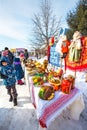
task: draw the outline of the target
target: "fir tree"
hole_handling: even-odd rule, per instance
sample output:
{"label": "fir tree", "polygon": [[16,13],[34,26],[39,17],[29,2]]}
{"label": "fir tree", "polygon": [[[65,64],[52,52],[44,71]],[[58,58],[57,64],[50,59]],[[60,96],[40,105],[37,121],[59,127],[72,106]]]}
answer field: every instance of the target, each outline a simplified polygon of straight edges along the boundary
{"label": "fir tree", "polygon": [[77,4],[76,8],[73,10],[71,12],[71,9],[67,15],[67,18],[66,18],[68,26],[69,26],[69,31],[67,33],[67,38],[68,36],[69,40],[75,31],[80,31],[83,35],[87,35],[87,0],[79,0],[79,2]]}

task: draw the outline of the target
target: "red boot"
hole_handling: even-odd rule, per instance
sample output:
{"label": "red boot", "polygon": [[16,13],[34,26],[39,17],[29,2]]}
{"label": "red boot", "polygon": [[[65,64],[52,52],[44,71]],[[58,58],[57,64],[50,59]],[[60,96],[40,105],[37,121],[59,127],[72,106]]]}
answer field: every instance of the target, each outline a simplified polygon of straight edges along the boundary
{"label": "red boot", "polygon": [[24,83],[22,80],[18,80],[18,84],[21,85],[25,84]]}

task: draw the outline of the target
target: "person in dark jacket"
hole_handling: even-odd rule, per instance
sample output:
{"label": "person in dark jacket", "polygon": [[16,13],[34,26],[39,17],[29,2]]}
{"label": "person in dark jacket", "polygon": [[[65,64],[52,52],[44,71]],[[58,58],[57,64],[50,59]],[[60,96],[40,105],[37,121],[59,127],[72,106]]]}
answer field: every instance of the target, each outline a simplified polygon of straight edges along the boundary
{"label": "person in dark jacket", "polygon": [[27,60],[29,56],[27,49],[25,49],[24,54],[25,60]]}
{"label": "person in dark jacket", "polygon": [[4,84],[6,87],[7,91],[10,96],[9,101],[13,101],[15,107],[17,104],[17,91],[15,85],[16,82],[15,71],[12,65],[9,64],[7,59],[2,59],[1,62],[1,73],[6,76],[3,78]]}
{"label": "person in dark jacket", "polygon": [[14,58],[14,62],[13,63],[16,73],[16,78],[19,85],[23,85],[24,83],[22,80],[23,77],[24,79],[24,72],[21,65],[20,58]]}
{"label": "person in dark jacket", "polygon": [[14,64],[13,63],[14,56],[8,48],[9,47],[5,47],[5,49],[4,49],[8,54],[8,58],[10,62],[10,64]]}

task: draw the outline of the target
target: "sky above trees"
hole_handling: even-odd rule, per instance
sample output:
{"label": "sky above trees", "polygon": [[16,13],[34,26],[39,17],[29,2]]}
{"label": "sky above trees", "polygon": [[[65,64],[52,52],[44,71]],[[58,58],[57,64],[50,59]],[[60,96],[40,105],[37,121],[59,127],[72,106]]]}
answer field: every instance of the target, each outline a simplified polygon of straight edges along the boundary
{"label": "sky above trees", "polygon": [[[34,13],[38,13],[39,11],[40,2],[43,0],[0,0],[0,50],[1,50],[6,46],[10,48],[24,47],[28,49],[29,47],[29,40],[32,34],[31,35],[32,29],[32,23],[31,19],[32,19]],[[52,0],[52,5],[54,14],[59,18],[62,18],[61,26],[63,27],[67,27],[66,20],[66,16],[69,10],[71,10],[75,8],[76,4],[79,0]]]}

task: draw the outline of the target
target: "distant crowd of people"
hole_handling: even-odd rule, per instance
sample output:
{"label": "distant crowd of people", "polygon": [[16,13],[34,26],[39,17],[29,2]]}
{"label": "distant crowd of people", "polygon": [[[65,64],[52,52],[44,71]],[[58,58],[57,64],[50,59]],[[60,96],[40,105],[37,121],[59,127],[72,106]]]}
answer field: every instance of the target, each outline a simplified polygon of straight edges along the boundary
{"label": "distant crowd of people", "polygon": [[3,82],[7,90],[7,92],[10,96],[9,100],[10,102],[13,101],[13,105],[16,106],[17,104],[17,95],[18,97],[16,86],[16,81],[17,83],[17,84],[22,85],[25,83],[21,80],[24,78],[24,69],[22,68],[22,64],[21,64],[22,62],[27,60],[29,56],[27,49],[26,48],[22,54],[21,52],[19,56],[15,56],[9,49],[10,48],[6,47],[4,49],[0,54],[0,76],[2,80],[3,78]]}

